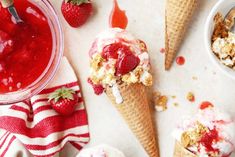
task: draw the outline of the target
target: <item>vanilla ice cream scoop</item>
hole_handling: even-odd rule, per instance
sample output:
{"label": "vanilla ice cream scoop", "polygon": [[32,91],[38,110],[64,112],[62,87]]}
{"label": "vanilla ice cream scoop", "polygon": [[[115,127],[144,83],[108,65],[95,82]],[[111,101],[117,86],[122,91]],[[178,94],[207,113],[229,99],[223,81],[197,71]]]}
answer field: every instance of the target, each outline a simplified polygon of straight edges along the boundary
{"label": "vanilla ice cream scoop", "polygon": [[107,145],[101,145],[91,148],[84,149],[75,157],[125,157],[123,153],[115,148],[112,147]]}
{"label": "vanilla ice cream scoop", "polygon": [[182,123],[177,126],[173,133],[174,138],[185,148],[196,155],[200,157],[229,157],[235,148],[235,125],[234,121],[228,114],[217,109],[209,102],[204,102],[200,107],[199,111],[195,116],[191,117],[187,117],[183,119]]}

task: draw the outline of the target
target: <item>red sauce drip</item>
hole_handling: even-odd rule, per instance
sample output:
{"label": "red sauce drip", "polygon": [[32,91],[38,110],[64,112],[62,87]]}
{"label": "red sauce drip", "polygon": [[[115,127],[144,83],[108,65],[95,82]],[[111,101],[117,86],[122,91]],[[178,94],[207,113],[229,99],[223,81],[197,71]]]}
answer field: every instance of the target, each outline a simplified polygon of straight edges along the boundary
{"label": "red sauce drip", "polygon": [[112,11],[109,18],[110,27],[114,28],[115,27],[121,28],[124,29],[126,28],[128,23],[128,19],[126,15],[125,11],[124,11],[119,8],[117,0],[114,0],[113,4],[114,2],[114,5]]}
{"label": "red sauce drip", "polygon": [[165,53],[165,48],[161,48],[160,51],[161,53]]}
{"label": "red sauce drip", "polygon": [[200,109],[203,110],[210,107],[214,107],[215,106],[211,103],[207,101],[203,102],[202,102],[200,106]]}
{"label": "red sauce drip", "polygon": [[219,139],[218,131],[217,131],[215,127],[213,130],[211,130],[203,135],[200,141],[201,144],[205,147],[207,152],[219,152],[219,149],[216,149],[212,147],[212,145],[214,141],[218,141]]}
{"label": "red sauce drip", "polygon": [[47,19],[38,7],[31,3],[27,0],[15,0],[14,3],[20,17],[23,19],[24,23],[19,24],[15,24],[12,18],[7,9],[4,9],[0,4],[0,70],[0,93],[4,93],[19,90],[26,87],[35,81],[43,72],[47,66],[51,57],[52,47],[52,36],[50,28]]}
{"label": "red sauce drip", "polygon": [[176,63],[179,65],[184,65],[185,61],[185,58],[182,56],[180,56],[176,58]]}

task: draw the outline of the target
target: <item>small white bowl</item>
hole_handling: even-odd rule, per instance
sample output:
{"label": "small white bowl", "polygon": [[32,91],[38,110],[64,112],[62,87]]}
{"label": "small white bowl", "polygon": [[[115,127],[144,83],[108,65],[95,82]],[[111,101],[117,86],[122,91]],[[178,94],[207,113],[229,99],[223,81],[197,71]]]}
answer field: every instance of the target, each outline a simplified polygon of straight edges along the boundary
{"label": "small white bowl", "polygon": [[235,70],[232,69],[228,67],[221,63],[219,59],[215,56],[211,48],[211,43],[212,45],[211,39],[214,28],[214,22],[213,20],[215,15],[219,12],[224,16],[234,7],[235,7],[235,0],[219,0],[213,8],[210,13],[207,19],[205,29],[205,37],[204,35],[205,40],[205,44],[206,44],[207,51],[210,57],[213,62],[223,73],[232,78],[235,79]]}

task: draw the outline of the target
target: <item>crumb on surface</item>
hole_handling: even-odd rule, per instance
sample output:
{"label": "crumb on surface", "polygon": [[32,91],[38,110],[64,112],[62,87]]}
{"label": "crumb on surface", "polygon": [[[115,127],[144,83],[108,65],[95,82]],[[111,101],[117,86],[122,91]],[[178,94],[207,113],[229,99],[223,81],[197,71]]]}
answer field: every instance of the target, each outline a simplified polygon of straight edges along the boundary
{"label": "crumb on surface", "polygon": [[165,48],[161,48],[160,51],[161,53],[165,53]]}
{"label": "crumb on surface", "polygon": [[192,92],[188,92],[187,96],[187,100],[191,102],[194,102],[195,101],[195,97],[193,93]]}
{"label": "crumb on surface", "polygon": [[198,77],[194,76],[191,78],[194,80],[198,80]]}
{"label": "crumb on surface", "polygon": [[174,104],[173,102],[173,106],[178,107],[179,105],[179,104],[175,102]]}
{"label": "crumb on surface", "polygon": [[167,110],[167,104],[168,100],[167,96],[163,95],[162,96],[160,92],[154,92],[153,95],[154,99],[155,109],[159,112],[161,112]]}

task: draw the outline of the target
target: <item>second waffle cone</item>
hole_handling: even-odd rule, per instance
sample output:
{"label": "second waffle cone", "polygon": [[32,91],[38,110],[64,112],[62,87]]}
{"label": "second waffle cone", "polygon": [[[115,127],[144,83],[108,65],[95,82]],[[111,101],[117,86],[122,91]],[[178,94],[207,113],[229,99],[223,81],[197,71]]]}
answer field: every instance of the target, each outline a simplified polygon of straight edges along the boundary
{"label": "second waffle cone", "polygon": [[197,6],[198,0],[167,0],[165,15],[165,47],[166,51],[165,56],[165,70],[169,70],[172,64],[178,50],[179,50],[181,43],[183,39],[189,23],[192,16]]}

